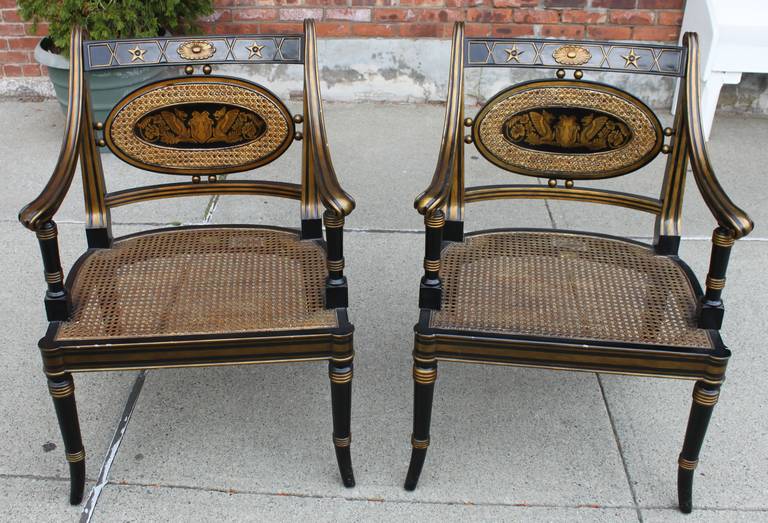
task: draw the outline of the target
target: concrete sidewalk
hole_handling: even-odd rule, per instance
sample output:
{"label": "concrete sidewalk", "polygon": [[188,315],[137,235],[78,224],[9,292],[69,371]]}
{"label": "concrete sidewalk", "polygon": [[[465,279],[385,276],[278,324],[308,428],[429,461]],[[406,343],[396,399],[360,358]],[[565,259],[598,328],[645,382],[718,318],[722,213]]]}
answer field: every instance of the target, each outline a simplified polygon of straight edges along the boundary
{"label": "concrete sidewalk", "polygon": [[[691,382],[473,365],[442,365],[436,390],[431,445],[419,487],[412,494],[402,489],[410,451],[412,326],[417,318],[417,293],[423,253],[422,222],[411,203],[432,177],[444,114],[441,106],[327,104],[326,117],[336,172],[359,206],[347,221],[346,256],[350,286],[350,316],[357,329],[353,408],[353,458],[358,487],[348,490],[341,485],[332,448],[329,388],[324,363],[149,371],[95,511],[94,521],[274,520],[349,521],[500,520],[569,521],[768,521],[768,421],[764,381],[768,365],[761,345],[768,336],[765,324],[768,204],[764,171],[768,161],[768,120],[729,117],[716,120],[709,148],[719,177],[735,201],[753,215],[757,230],[734,248],[725,296],[727,309],[723,337],[734,353],[696,475],[693,514],[685,517],[676,510],[676,465],[690,404]],[[64,121],[55,102],[34,103],[0,102],[5,189],[0,194],[0,239],[5,246],[2,306],[5,377],[0,386],[0,517],[6,520],[67,521],[80,517],[82,508],[67,505],[68,477],[58,427],[44,381],[36,341],[44,332],[42,269],[34,236],[16,222],[16,212],[40,191],[56,161]],[[652,235],[652,218],[622,209],[554,201],[508,201],[474,204],[467,213],[468,230],[507,226],[537,226],[628,234],[646,240]],[[150,202],[114,210],[115,235],[178,223],[298,223],[295,201],[230,196]],[[91,487],[100,470],[137,373],[77,374],[77,395]],[[689,177],[682,255],[704,280],[714,222]],[[81,188],[77,180],[57,217],[65,268],[85,249]],[[658,196],[664,161],[662,157],[640,173],[605,182],[601,186]],[[168,180],[160,175],[140,172],[104,154],[109,190]],[[503,183],[516,177],[498,170],[468,147],[468,184]],[[298,181],[300,147],[294,147],[277,162],[247,177]]]}

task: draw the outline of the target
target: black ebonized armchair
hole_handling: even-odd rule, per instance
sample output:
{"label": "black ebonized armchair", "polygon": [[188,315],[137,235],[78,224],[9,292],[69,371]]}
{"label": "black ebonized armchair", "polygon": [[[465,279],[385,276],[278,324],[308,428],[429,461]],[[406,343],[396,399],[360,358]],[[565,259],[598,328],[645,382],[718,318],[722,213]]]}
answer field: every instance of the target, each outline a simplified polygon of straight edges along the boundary
{"label": "black ebonized armchair", "polygon": [[[437,166],[430,187],[415,200],[415,207],[426,219],[426,250],[419,302],[421,312],[415,335],[413,376],[415,395],[411,461],[404,488],[416,488],[430,441],[430,419],[438,361],[484,363],[687,379],[695,381],[692,407],[678,467],[678,498],[681,511],[692,511],[692,481],[708,422],[718,398],[730,353],[719,336],[724,311],[721,297],[731,246],[754,228],[750,219],[724,193],[708,160],[700,119],[699,54],[696,33],[685,34],[682,47],[582,41],[464,38],[462,23],[455,24],[444,134]],[[548,229],[509,229],[464,233],[464,204],[507,198],[557,199],[615,205],[656,215],[654,241],[647,245],[621,237]],[[680,240],[682,198],[688,161],[701,194],[717,222],[712,238],[711,260],[704,291],[687,265],[677,255]],[[592,71],[680,77],[681,88],[673,127],[664,129],[649,107],[626,91],[584,79]],[[516,84],[498,93],[472,118],[464,118],[463,81],[465,67],[533,68],[555,70],[555,78]],[[668,156],[659,198],[578,186],[580,181],[609,178],[637,171],[661,153]],[[506,171],[547,180],[543,183],[464,187],[464,147],[473,143],[484,157]]]}
{"label": "black ebonized armchair", "polygon": [[[85,41],[82,29],[74,28],[71,38],[70,87],[65,136],[57,166],[41,194],[20,212],[20,222],[37,235],[42,253],[47,289],[44,302],[50,327],[39,344],[70,467],[72,505],[82,500],[85,477],[85,455],[76,408],[72,372],[257,363],[329,360],[333,419],[333,441],[344,486],[355,485],[350,456],[350,415],[353,350],[352,327],[347,318],[347,293],[342,246],[344,217],[354,209],[354,202],[339,186],[328,151],[319,88],[314,22],[308,19],[301,34],[161,38],[155,40]],[[264,195],[298,200],[302,227],[295,229],[254,225],[191,226],[154,230],[112,239],[110,209],[152,199],[214,194]],[[103,123],[94,120],[88,84],[88,72],[123,67],[171,67],[186,74],[144,85],[121,100]],[[266,88],[250,81],[212,74],[214,67],[227,63],[304,65],[304,114],[291,115],[285,104]],[[79,159],[85,195],[87,249],[65,279],[60,262],[54,217],[71,184]],[[107,147],[119,158],[139,168],[175,176],[180,182],[107,192],[98,147]],[[303,140],[301,183],[226,180],[226,174],[252,170],[276,159],[295,141]]]}

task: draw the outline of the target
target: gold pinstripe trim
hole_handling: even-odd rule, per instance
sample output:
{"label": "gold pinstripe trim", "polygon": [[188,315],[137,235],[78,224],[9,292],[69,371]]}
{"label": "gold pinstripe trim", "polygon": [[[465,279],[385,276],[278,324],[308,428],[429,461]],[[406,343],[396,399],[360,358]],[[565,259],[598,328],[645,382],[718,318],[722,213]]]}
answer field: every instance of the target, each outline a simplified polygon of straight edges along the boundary
{"label": "gold pinstripe trim", "polygon": [[439,272],[441,264],[441,260],[430,260],[425,258],[424,261],[424,268],[428,271]]}
{"label": "gold pinstripe trim", "polygon": [[104,202],[107,207],[116,207],[155,199],[212,194],[239,194],[271,196],[299,200],[301,196],[301,186],[293,183],[248,180],[232,181],[228,180],[204,184],[176,183],[142,187],[106,194]]}
{"label": "gold pinstripe trim", "polygon": [[61,270],[51,273],[45,271],[45,281],[50,284],[60,283],[63,282],[63,274]]}
{"label": "gold pinstripe trim", "polygon": [[425,225],[430,228],[440,228],[444,226],[445,222],[445,214],[441,211],[434,212],[425,216]]}
{"label": "gold pinstripe trim", "polygon": [[41,240],[49,240],[57,238],[57,227],[54,223],[53,226],[48,228],[36,230],[35,232],[38,239]]}
{"label": "gold pinstripe trim", "polygon": [[62,386],[54,386],[49,383],[49,391],[51,396],[56,399],[62,399],[73,395],[75,390],[73,382],[67,382]]}
{"label": "gold pinstripe trim", "polygon": [[714,278],[710,276],[707,276],[706,281],[706,288],[714,290],[720,290],[724,288],[726,280],[725,278]]}
{"label": "gold pinstripe trim", "polygon": [[416,383],[426,385],[434,383],[436,381],[437,373],[437,368],[428,369],[424,369],[415,365],[413,368],[413,378]]}
{"label": "gold pinstripe trim", "polygon": [[687,460],[681,456],[678,461],[679,467],[683,469],[692,471],[695,470],[698,464],[698,460]]}
{"label": "gold pinstripe trim", "polygon": [[353,372],[350,368],[350,370],[342,373],[334,372],[333,370],[329,372],[330,379],[333,384],[343,384],[350,383],[353,376]]}
{"label": "gold pinstripe trim", "polygon": [[714,406],[718,402],[720,391],[707,391],[699,387],[695,387],[693,393],[693,402],[699,405],[709,407]]}
{"label": "gold pinstripe trim", "polygon": [[713,244],[720,247],[725,247],[725,248],[733,246],[735,241],[733,237],[729,235],[724,234],[718,230],[713,233],[712,242]]}
{"label": "gold pinstripe trim", "polygon": [[412,434],[411,439],[411,444],[414,449],[427,449],[430,443],[430,439],[429,438],[422,440],[416,439]]}
{"label": "gold pinstripe trim", "polygon": [[545,187],[534,185],[491,185],[489,186],[481,186],[467,187],[465,191],[465,203],[471,203],[490,200],[514,198],[525,199],[551,199],[580,201],[618,206],[658,215],[662,210],[662,202],[652,198],[626,193],[596,189],[580,188]]}
{"label": "gold pinstripe trim", "polygon": [[323,215],[323,222],[327,228],[339,228],[344,226],[345,220],[344,215],[334,213],[330,212],[325,212]]}
{"label": "gold pinstripe trim", "polygon": [[66,453],[66,460],[71,463],[75,463],[80,462],[85,460],[85,451],[86,450],[82,449],[80,451],[73,453]]}
{"label": "gold pinstripe trim", "polygon": [[344,258],[339,259],[341,260],[327,260],[327,267],[329,271],[342,271],[345,266],[345,262]]}
{"label": "gold pinstripe trim", "polygon": [[348,437],[341,438],[334,436],[333,437],[334,446],[337,447],[349,447],[351,443],[351,433]]}

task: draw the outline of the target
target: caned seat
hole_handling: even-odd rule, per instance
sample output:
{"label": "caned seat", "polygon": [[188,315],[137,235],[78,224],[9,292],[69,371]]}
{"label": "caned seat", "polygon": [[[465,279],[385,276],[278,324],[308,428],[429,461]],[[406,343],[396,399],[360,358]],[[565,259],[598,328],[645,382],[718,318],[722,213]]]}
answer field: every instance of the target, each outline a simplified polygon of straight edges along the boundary
{"label": "caned seat", "polygon": [[68,286],[72,299],[72,313],[69,321],[62,323],[55,336],[55,341],[98,340],[186,335],[219,336],[224,334],[282,330],[333,329],[339,326],[335,310],[325,308],[323,297],[327,275],[324,246],[313,240],[301,240],[295,231],[244,227],[206,227],[200,228],[154,231],[116,240],[111,249],[94,249],[87,252],[71,274]]}
{"label": "caned seat", "polygon": [[443,301],[441,310],[430,311],[429,327],[442,330],[556,338],[599,342],[641,344],[712,349],[714,345],[707,331],[696,326],[696,287],[683,266],[669,257],[657,254],[648,246],[617,238],[591,235],[540,231],[501,231],[467,236],[464,242],[450,243],[442,252]]}

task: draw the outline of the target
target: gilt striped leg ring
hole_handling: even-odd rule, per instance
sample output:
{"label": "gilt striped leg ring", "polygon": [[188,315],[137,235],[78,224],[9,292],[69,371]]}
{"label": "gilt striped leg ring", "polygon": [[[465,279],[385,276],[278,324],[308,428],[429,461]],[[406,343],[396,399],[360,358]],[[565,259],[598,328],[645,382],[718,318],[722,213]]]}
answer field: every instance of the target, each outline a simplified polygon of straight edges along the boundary
{"label": "gilt striped leg ring", "polygon": [[688,460],[680,456],[678,462],[680,468],[691,471],[695,470],[698,464],[698,460]]}
{"label": "gilt striped leg ring", "polygon": [[75,463],[80,462],[85,460],[85,450],[81,449],[80,451],[73,453],[66,452],[66,460],[71,463]]}
{"label": "gilt striped leg ring", "polygon": [[50,382],[50,380],[48,385],[50,394],[53,398],[58,399],[62,399],[74,395],[74,384],[72,381],[60,382]]}
{"label": "gilt striped leg ring", "polygon": [[349,447],[351,443],[351,433],[349,436],[341,438],[339,437],[333,436],[333,440],[335,447],[339,447],[341,448],[345,447]]}

